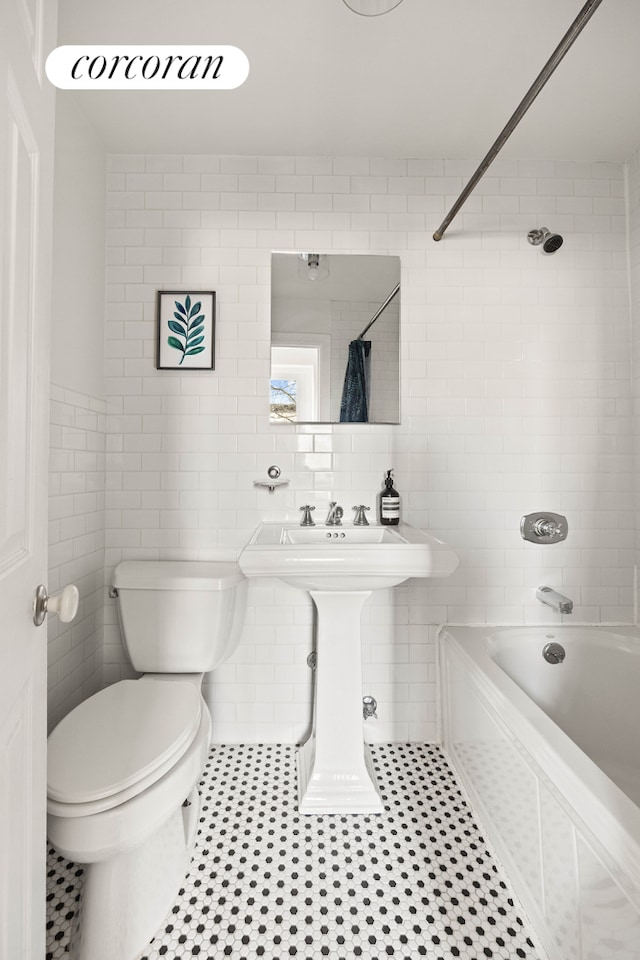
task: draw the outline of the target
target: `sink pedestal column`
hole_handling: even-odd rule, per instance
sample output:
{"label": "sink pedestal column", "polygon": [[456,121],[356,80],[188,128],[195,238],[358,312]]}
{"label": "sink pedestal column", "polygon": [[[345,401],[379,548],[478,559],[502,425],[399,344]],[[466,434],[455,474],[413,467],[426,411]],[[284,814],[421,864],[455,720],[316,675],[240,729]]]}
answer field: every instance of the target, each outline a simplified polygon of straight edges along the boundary
{"label": "sink pedestal column", "polygon": [[383,804],[377,788],[368,750],[363,739],[361,641],[361,610],[371,591],[338,592],[310,590],[317,612],[317,659],[313,729],[310,737],[298,752],[298,788],[300,813],[312,814],[377,813],[383,811]]}

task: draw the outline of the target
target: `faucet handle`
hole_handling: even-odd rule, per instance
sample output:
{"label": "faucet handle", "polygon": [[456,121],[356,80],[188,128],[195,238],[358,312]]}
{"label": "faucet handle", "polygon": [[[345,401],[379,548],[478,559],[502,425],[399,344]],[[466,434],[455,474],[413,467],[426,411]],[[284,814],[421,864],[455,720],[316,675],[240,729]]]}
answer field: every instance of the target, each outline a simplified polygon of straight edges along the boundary
{"label": "faucet handle", "polygon": [[354,521],[353,520],[354,525],[369,525],[366,515],[366,511],[370,511],[370,507],[365,505],[357,505],[352,508],[357,511]]}
{"label": "faucet handle", "polygon": [[533,529],[536,535],[540,538],[546,537],[553,538],[559,538],[562,534],[562,528],[560,524],[552,520],[540,518],[533,523]]}
{"label": "faucet handle", "polygon": [[315,510],[315,506],[311,506],[307,504],[299,508],[303,512],[303,516],[300,525],[303,526],[315,526],[315,522],[313,520],[311,516],[311,511]]}

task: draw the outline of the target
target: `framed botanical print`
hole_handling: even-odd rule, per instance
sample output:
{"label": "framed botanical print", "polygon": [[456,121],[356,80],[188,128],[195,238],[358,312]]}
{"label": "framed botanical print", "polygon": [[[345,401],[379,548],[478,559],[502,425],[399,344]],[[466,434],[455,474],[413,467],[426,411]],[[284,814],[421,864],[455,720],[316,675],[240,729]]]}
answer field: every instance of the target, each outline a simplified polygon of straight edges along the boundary
{"label": "framed botanical print", "polygon": [[156,369],[190,369],[213,370],[215,365],[215,292],[162,291],[157,292],[157,336]]}

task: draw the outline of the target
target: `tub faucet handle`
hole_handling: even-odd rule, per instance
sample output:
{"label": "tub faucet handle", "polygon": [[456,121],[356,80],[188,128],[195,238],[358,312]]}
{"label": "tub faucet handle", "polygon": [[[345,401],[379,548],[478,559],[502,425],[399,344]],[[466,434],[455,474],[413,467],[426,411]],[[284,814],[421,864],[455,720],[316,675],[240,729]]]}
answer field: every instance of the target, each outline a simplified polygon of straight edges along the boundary
{"label": "tub faucet handle", "polygon": [[560,525],[555,521],[548,519],[539,518],[533,525],[533,528],[536,534],[540,537],[557,537],[561,531]]}

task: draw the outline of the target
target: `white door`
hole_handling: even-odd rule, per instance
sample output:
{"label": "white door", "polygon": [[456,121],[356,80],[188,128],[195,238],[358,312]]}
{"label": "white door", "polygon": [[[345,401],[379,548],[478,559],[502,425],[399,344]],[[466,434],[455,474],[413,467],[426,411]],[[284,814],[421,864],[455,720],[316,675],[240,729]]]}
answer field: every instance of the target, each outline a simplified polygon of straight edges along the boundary
{"label": "white door", "polygon": [[46,626],[34,627],[32,605],[35,588],[46,581],[49,314],[51,294],[51,223],[53,166],[54,92],[44,74],[44,58],[56,42],[56,0],[1,0],[0,8],[0,960],[39,960],[44,957],[46,764]]}

